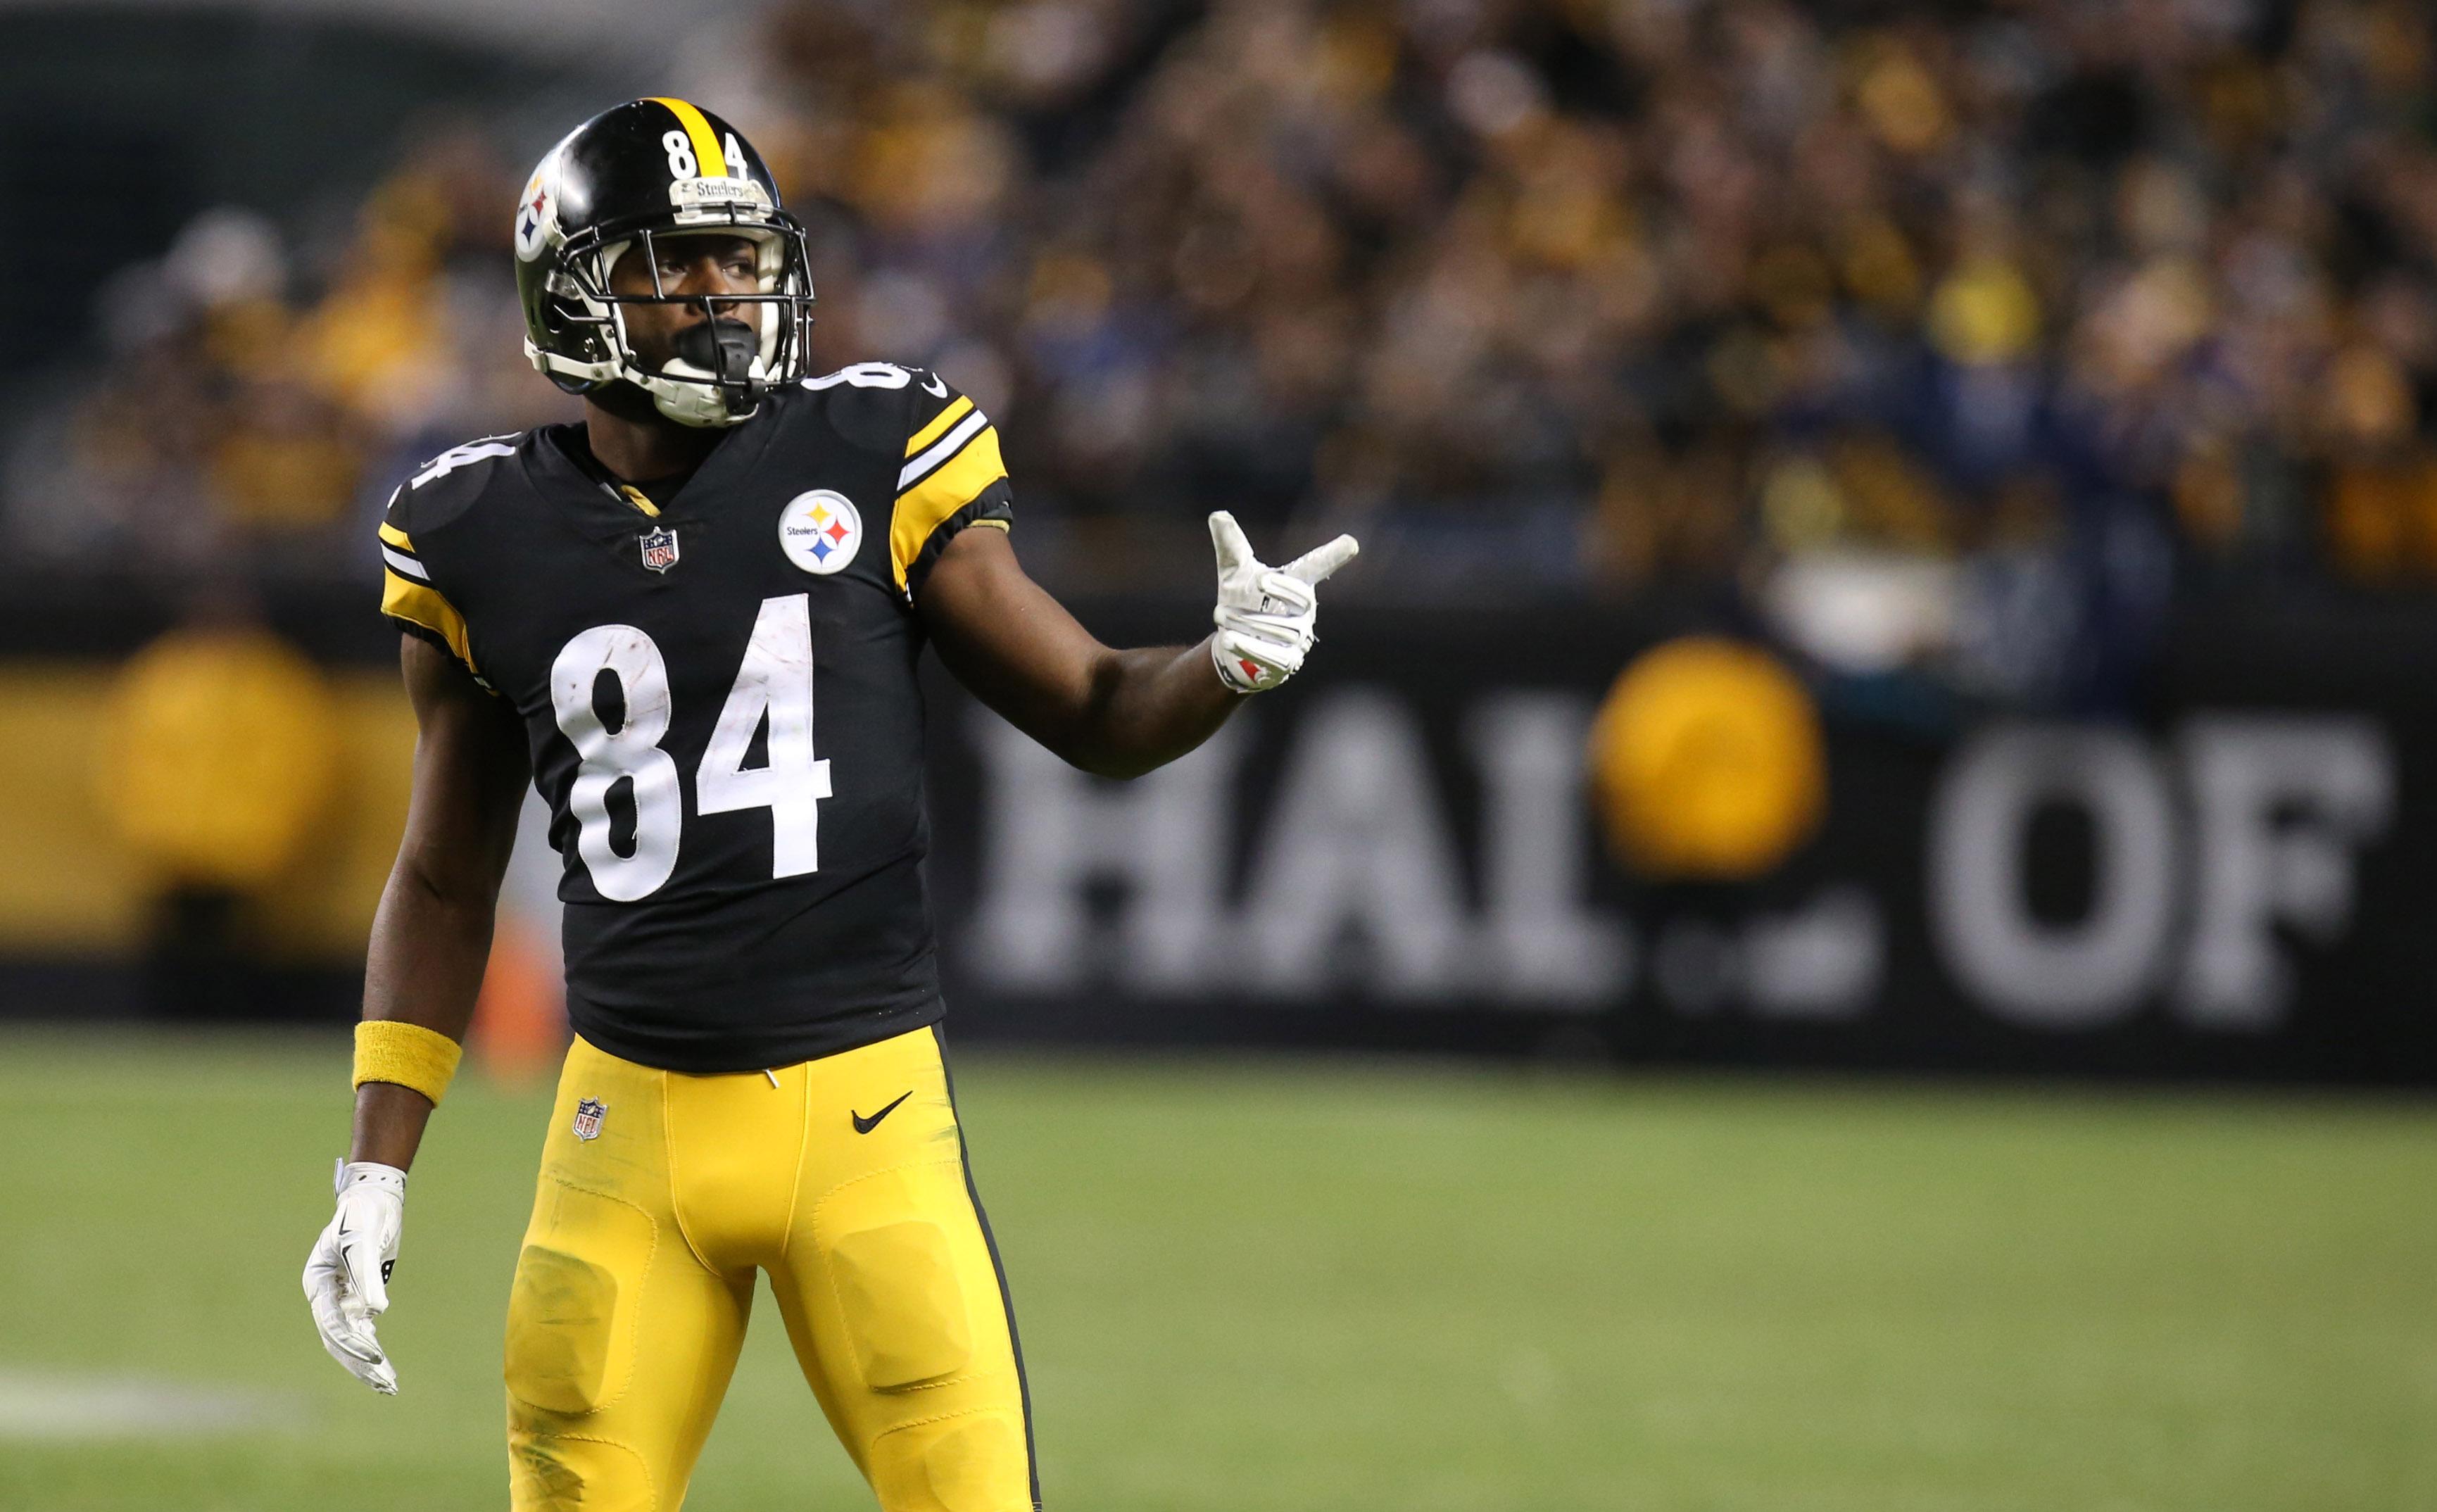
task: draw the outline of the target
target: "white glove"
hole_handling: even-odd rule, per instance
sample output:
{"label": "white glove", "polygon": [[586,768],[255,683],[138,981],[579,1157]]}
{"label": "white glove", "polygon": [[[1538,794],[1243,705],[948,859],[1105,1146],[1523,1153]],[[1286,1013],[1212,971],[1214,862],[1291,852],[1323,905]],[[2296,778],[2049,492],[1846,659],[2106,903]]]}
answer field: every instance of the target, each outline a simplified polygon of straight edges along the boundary
{"label": "white glove", "polygon": [[1342,535],[1281,568],[1269,568],[1255,557],[1241,529],[1230,513],[1219,511],[1208,517],[1218,570],[1218,597],[1213,619],[1218,628],[1211,642],[1213,659],[1220,678],[1240,694],[1275,688],[1299,670],[1315,639],[1316,599],[1313,588],[1358,554],[1359,545],[1351,535]]}
{"label": "white glove", "polygon": [[301,1280],[325,1350],[350,1372],[380,1394],[396,1395],[398,1381],[377,1339],[374,1322],[388,1307],[386,1285],[399,1250],[406,1172],[379,1163],[340,1163],[336,1174],[336,1213],[313,1246]]}

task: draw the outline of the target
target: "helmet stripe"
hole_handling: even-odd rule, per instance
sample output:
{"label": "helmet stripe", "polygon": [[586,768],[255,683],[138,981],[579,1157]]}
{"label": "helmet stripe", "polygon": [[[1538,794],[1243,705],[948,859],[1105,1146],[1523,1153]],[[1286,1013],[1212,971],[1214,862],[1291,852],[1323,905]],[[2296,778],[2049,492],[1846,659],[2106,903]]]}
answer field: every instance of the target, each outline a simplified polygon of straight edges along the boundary
{"label": "helmet stripe", "polygon": [[703,113],[689,101],[673,97],[651,97],[652,102],[662,105],[674,115],[690,139],[698,167],[699,176],[706,178],[729,177],[721,145]]}

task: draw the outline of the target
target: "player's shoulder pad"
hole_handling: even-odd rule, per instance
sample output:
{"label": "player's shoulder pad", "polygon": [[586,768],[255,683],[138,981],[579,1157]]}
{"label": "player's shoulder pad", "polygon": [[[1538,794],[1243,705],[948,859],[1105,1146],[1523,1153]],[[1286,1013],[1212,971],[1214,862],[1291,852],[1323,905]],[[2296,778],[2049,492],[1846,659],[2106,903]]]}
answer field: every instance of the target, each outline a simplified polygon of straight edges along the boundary
{"label": "player's shoulder pad", "polygon": [[394,489],[384,514],[384,523],[395,530],[412,534],[440,529],[465,513],[480,497],[506,458],[513,458],[529,437],[528,431],[481,437],[450,448],[422,462]]}
{"label": "player's shoulder pad", "polygon": [[802,380],[800,387],[824,406],[831,424],[850,443],[901,460],[907,437],[918,432],[947,409],[961,402],[964,397],[933,370],[882,361],[863,361],[826,375]]}

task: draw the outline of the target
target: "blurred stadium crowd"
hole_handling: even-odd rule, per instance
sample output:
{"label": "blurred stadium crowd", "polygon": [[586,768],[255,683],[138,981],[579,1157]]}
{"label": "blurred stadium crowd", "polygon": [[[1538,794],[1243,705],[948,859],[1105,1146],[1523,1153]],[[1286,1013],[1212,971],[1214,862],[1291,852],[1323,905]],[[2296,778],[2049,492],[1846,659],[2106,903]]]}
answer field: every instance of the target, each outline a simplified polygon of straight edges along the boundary
{"label": "blurred stadium crowd", "polygon": [[[1510,597],[1709,588],[1831,664],[1863,672],[1935,659],[1960,684],[2016,704],[2106,698],[2177,592],[2233,583],[2304,593],[2437,580],[2437,104],[2430,14],[2411,0],[2034,0],[1963,7],[1799,6],[1769,0],[1220,0],[1211,6],[1070,0],[1003,5],[802,2],[776,9],[683,88],[753,134],[815,233],[821,366],[876,358],[936,365],[1001,419],[1026,524],[1100,574],[1200,583],[1207,560],[1150,550],[1222,504],[1257,522],[1364,533],[1363,592],[1423,598],[1484,582]],[[92,379],[14,438],[0,530],[19,562],[178,565],[242,539],[249,559],[284,572],[367,572],[370,517],[408,462],[452,443],[572,413],[520,360],[507,232],[527,144],[472,127],[417,136],[337,237],[224,208],[196,220],[165,256],[117,276],[96,311],[112,356]]]}

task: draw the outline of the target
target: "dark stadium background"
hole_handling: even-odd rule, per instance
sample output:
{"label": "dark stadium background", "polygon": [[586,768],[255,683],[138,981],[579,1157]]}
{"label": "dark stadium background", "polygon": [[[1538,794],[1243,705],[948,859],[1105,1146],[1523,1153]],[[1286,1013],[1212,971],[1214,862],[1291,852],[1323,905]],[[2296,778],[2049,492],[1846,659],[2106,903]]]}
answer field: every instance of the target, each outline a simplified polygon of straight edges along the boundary
{"label": "dark stadium background", "polygon": [[[1210,509],[1232,509],[1271,558],[1352,530],[1310,672],[1192,759],[1129,787],[1068,774],[934,677],[934,888],[977,1110],[1001,1112],[1013,1197],[1080,1225],[1153,1187],[1131,1240],[1208,1305],[1091,1314],[1109,1253],[1036,1235],[1054,1366],[1046,1439],[1080,1506],[2418,1507],[2437,1504],[2428,1091],[2437,1066],[2437,22],[2411,1],[1029,0],[1026,3],[9,3],[0,4],[0,1505],[286,1505],[350,1469],[264,1422],[383,1423],[330,1381],[282,1288],[311,1235],[369,916],[396,839],[411,747],[371,528],[396,480],[448,445],[575,413],[520,358],[507,214],[529,166],[574,119],[642,92],[697,98],[749,133],[814,233],[816,372],[868,359],[937,366],[999,423],[1026,565],[1109,638],[1182,642],[1207,626]],[[528,825],[481,1015],[465,1126],[506,1134],[438,1173],[408,1233],[490,1306],[556,1037],[552,867]],[[196,1211],[247,1214],[202,1268],[245,1301],[137,1323],[80,1257],[123,1222],[107,1199],[178,1131],[262,1172],[187,1187]],[[465,1397],[400,1442],[386,1495],[493,1498],[481,1326],[446,1347]],[[1284,1323],[1237,1264],[1264,1169],[1348,1260]],[[1304,1398],[1226,1377],[1156,1413],[1123,1340],[1162,1327],[1177,1359],[1299,1327]],[[1548,1221],[1426,1281],[1375,1257],[1412,1245],[1424,1167],[1451,1202]],[[796,1460],[757,1426],[695,1498],[802,1494]],[[1258,1131],[1343,1107],[1325,1134],[1359,1151],[1332,1184]],[[1537,1345],[1462,1311],[1499,1273],[1534,1276]],[[1487,1393],[1540,1426],[1482,1429],[1446,1356],[1480,1327]],[[1790,1300],[1753,1314],[1701,1289],[1729,1261]],[[132,1425],[170,1434],[116,1480],[86,1450]],[[1544,1190],[1513,1158],[1543,1136],[1585,1164]],[[1322,1432],[1380,1379],[1374,1433]],[[784,1361],[762,1354],[737,1388],[783,1395]],[[1059,1134],[1088,1102],[1138,1113]]]}

